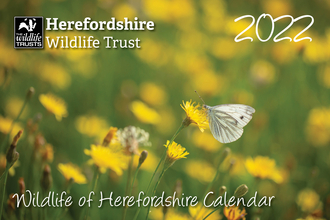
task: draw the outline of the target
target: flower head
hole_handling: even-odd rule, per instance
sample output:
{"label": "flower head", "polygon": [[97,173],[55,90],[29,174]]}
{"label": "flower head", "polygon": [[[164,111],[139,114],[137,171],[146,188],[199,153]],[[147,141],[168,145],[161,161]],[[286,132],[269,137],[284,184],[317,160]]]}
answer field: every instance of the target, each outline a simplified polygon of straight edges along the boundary
{"label": "flower head", "polygon": [[109,128],[108,123],[104,119],[99,117],[95,115],[82,115],[78,117],[77,117],[75,121],[75,126],[78,131],[82,134],[86,135],[90,137],[98,137],[100,134],[101,133]]}
{"label": "flower head", "polygon": [[48,111],[54,114],[57,120],[60,121],[62,120],[62,117],[66,117],[68,115],[66,103],[65,104],[64,100],[50,93],[46,94],[43,94],[39,95],[39,100],[41,103],[47,110]]}
{"label": "flower head", "polygon": [[89,162],[96,165],[99,168],[100,172],[105,173],[108,168],[112,170],[118,175],[122,175],[123,171],[123,169],[126,169],[127,165],[127,156],[124,155],[122,151],[119,151],[110,147],[106,147],[99,145],[91,145],[91,149],[89,150],[85,149],[85,154],[91,156],[91,160]]}
{"label": "flower head", "polygon": [[326,146],[330,141],[330,108],[321,107],[319,108],[315,108],[310,111],[308,118],[306,129],[307,137],[310,143],[314,145],[315,146]]}
{"label": "flower head", "polygon": [[119,130],[118,129],[117,134],[119,141],[126,151],[127,154],[131,154],[134,153],[138,155],[139,155],[138,148],[140,146],[149,146],[151,145],[149,141],[149,133],[137,127],[131,126],[129,126]]}
{"label": "flower head", "polygon": [[186,125],[184,126],[189,126],[189,124],[193,123],[197,125],[202,132],[204,131],[208,124],[206,111],[203,109],[199,109],[200,105],[198,103],[195,107],[195,102],[192,103],[191,99],[190,101],[183,102],[183,105],[179,105],[182,107],[186,114],[186,117],[183,122]]}
{"label": "flower head", "polygon": [[216,170],[211,164],[206,161],[205,161],[192,160],[188,161],[185,168],[185,172],[191,177],[196,179],[204,183],[205,182],[206,183],[211,182],[214,176],[214,174],[216,171]]}
{"label": "flower head", "polygon": [[65,178],[68,182],[71,179],[73,179],[73,181],[79,184],[83,184],[87,183],[87,181],[86,177],[82,174],[81,169],[77,166],[71,163],[64,164],[60,163],[58,164],[58,168],[61,173]]}
{"label": "flower head", "polygon": [[312,189],[307,188],[299,192],[297,199],[297,203],[301,208],[302,211],[310,213],[314,211],[321,205],[320,198],[320,196]]}
{"label": "flower head", "polygon": [[223,212],[225,216],[228,220],[241,220],[239,219],[245,220],[245,217],[247,214],[244,208],[242,209],[244,210],[240,210],[239,207],[235,206],[231,206],[229,207],[225,207]]}
{"label": "flower head", "polygon": [[153,109],[148,107],[147,105],[140,101],[133,101],[130,108],[133,113],[139,121],[140,121],[147,124],[158,124],[161,120],[161,118],[157,111]]}
{"label": "flower head", "polygon": [[271,179],[278,183],[279,183],[283,182],[283,178],[276,166],[275,160],[270,158],[261,156],[257,156],[256,158],[252,159],[253,158],[248,158],[245,163],[245,165],[249,173],[254,176],[263,179]]}
{"label": "flower head", "polygon": [[170,166],[177,160],[182,158],[186,158],[186,157],[189,153],[187,152],[185,148],[184,148],[179,144],[173,141],[170,145],[170,141],[167,141],[167,142],[164,146],[168,148],[166,152],[167,153],[166,158],[166,163]]}
{"label": "flower head", "polygon": [[[11,130],[10,137],[11,138],[12,138],[16,135],[18,131],[23,129],[21,125],[18,123],[14,123],[13,125],[13,120],[9,118],[5,118],[1,116],[0,117],[0,132],[4,134],[8,134]],[[12,126],[12,131],[11,129]]]}

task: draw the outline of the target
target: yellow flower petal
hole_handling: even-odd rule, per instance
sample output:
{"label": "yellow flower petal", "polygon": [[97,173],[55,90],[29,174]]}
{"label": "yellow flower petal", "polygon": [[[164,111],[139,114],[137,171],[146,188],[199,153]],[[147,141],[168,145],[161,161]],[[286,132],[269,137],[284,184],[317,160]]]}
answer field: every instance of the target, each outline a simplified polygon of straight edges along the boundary
{"label": "yellow flower petal", "polygon": [[62,99],[50,93],[46,94],[43,94],[39,95],[39,100],[41,103],[47,110],[48,111],[54,114],[57,120],[60,121],[62,120],[62,117],[66,117],[68,114],[66,104]]}

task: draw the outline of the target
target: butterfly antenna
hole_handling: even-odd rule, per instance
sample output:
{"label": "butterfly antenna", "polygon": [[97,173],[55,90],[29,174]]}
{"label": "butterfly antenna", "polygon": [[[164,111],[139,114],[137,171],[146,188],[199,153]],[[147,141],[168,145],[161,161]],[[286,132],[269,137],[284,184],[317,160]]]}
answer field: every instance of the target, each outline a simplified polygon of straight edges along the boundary
{"label": "butterfly antenna", "polygon": [[203,100],[196,90],[195,89],[196,94],[197,94],[204,104],[205,104],[204,100]]}

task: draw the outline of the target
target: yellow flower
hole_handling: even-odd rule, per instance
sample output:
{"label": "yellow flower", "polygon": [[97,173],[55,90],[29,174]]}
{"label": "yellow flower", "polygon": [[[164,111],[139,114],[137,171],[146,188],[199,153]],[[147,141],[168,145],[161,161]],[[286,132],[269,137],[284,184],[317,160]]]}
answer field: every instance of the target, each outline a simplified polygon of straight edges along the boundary
{"label": "yellow flower", "polygon": [[254,82],[259,85],[267,85],[273,83],[275,80],[275,68],[272,64],[268,62],[263,60],[260,60],[256,62],[251,66],[251,75]]}
{"label": "yellow flower", "polygon": [[193,178],[194,178],[202,182],[211,182],[214,176],[216,171],[212,165],[205,161],[188,161],[188,162],[185,168],[186,173]]}
{"label": "yellow flower", "polygon": [[330,140],[330,108],[327,108],[321,107],[319,108],[315,108],[310,111],[308,118],[306,129],[307,137],[310,143],[311,143],[316,146],[325,146]]}
{"label": "yellow flower", "polygon": [[210,132],[206,132],[202,133],[200,132],[196,129],[192,136],[193,141],[197,147],[210,152],[215,152],[219,150],[222,146],[222,144],[216,140]]}
{"label": "yellow flower", "polygon": [[60,121],[62,120],[62,117],[66,117],[68,115],[66,103],[65,104],[64,100],[50,93],[46,94],[43,94],[39,95],[39,100],[41,103],[47,110],[48,111],[54,114],[57,120]]}
{"label": "yellow flower", "polygon": [[297,199],[297,203],[301,208],[302,211],[310,213],[312,212],[321,205],[320,198],[318,194],[312,189],[308,189],[308,188],[299,192]]}
{"label": "yellow flower", "polygon": [[129,20],[133,21],[137,13],[135,9],[130,5],[126,3],[123,3],[116,5],[113,10],[113,14],[117,21],[118,20],[123,21],[124,19],[124,17],[127,17]]}
{"label": "yellow flower", "polygon": [[87,181],[86,177],[82,174],[81,169],[77,166],[71,163],[64,164],[60,163],[58,164],[58,168],[61,173],[65,178],[68,182],[71,179],[73,179],[73,181],[79,184],[83,184],[87,183]]}
{"label": "yellow flower", "polygon": [[89,163],[95,164],[99,169],[101,173],[105,173],[108,168],[112,170],[118,175],[122,175],[123,171],[123,169],[126,169],[127,165],[127,158],[123,153],[123,152],[118,150],[111,147],[104,147],[100,145],[91,145],[91,149],[89,150],[85,149],[84,151],[86,155],[90,155],[91,156],[91,160],[89,160]]}
{"label": "yellow flower", "polygon": [[144,83],[141,85],[140,92],[141,99],[151,105],[156,106],[162,105],[166,103],[167,99],[167,95],[163,88],[153,83],[149,82],[148,83]]}
{"label": "yellow flower", "polygon": [[198,103],[195,107],[195,102],[192,103],[191,99],[190,101],[183,102],[183,105],[179,105],[182,107],[186,114],[186,118],[184,121],[187,127],[190,123],[193,123],[197,125],[202,132],[204,131],[208,124],[207,116],[205,110],[202,109],[202,110],[199,109],[200,105]]}
{"label": "yellow flower", "polygon": [[235,103],[243,103],[247,105],[252,105],[254,100],[254,98],[253,94],[250,93],[244,90],[237,90],[239,91],[235,92],[234,97],[233,97],[235,101]]}
{"label": "yellow flower", "polygon": [[245,220],[245,217],[247,214],[244,208],[242,209],[244,210],[240,210],[239,207],[233,206],[229,207],[225,207],[223,212],[225,216],[228,220],[241,220],[239,219]]}
{"label": "yellow flower", "polygon": [[[8,118],[3,118],[1,115],[0,118],[0,132],[4,134],[8,134],[10,131],[13,122],[14,121]],[[12,130],[12,132],[10,134],[11,140],[18,132],[18,131],[23,129],[21,125],[18,123],[14,123]]]}
{"label": "yellow flower", "polygon": [[99,136],[102,131],[107,130],[108,127],[109,129],[108,123],[104,119],[94,115],[82,115],[84,116],[79,116],[75,121],[75,126],[77,130],[81,133],[86,135],[90,137],[94,137]]}
{"label": "yellow flower", "polygon": [[131,110],[138,120],[139,120],[144,123],[152,124],[156,124],[160,122],[161,119],[159,115],[154,109],[150,108],[142,102],[140,101],[133,101],[131,104]]}
{"label": "yellow flower", "polygon": [[264,12],[267,13],[271,14],[274,18],[279,16],[288,14],[292,13],[291,10],[291,6],[289,2],[284,0],[272,0],[270,1],[265,1],[261,2],[263,3]]}
{"label": "yellow flower", "polygon": [[[0,155],[0,174],[2,174],[5,170],[7,162],[6,157],[5,155],[1,154]],[[13,165],[9,170],[9,174],[10,176],[14,176],[15,174],[15,169],[17,166],[18,168],[20,164],[19,161],[16,161]]]}
{"label": "yellow flower", "polygon": [[[224,160],[224,161],[221,166],[221,170],[222,170],[225,172],[227,172],[229,168],[230,169],[229,174],[232,176],[239,176],[241,177],[247,174],[245,166],[245,158],[243,155],[237,154],[239,155],[231,154]],[[234,164],[233,162],[234,160]]]}
{"label": "yellow flower", "polygon": [[56,63],[47,62],[42,64],[41,64],[39,72],[39,78],[44,81],[50,83],[53,87],[61,89],[66,89],[71,83],[71,77],[69,73],[62,67]]}
{"label": "yellow flower", "polygon": [[298,52],[298,51],[289,41],[285,42],[281,41],[283,42],[280,44],[274,44],[272,50],[272,57],[280,64],[286,64],[291,62],[296,56]]}
{"label": "yellow flower", "polygon": [[330,89],[330,65],[325,66],[324,68],[320,68],[318,75],[319,75],[319,80],[320,84],[324,85],[327,89]]}
{"label": "yellow flower", "polygon": [[283,178],[280,172],[276,167],[276,164],[274,159],[269,159],[271,158],[260,156],[258,156],[254,159],[250,158],[246,159],[245,164],[245,165],[249,173],[254,176],[263,179],[271,179],[275,181],[277,183],[281,183],[283,182]]}
{"label": "yellow flower", "polygon": [[200,2],[204,12],[203,25],[208,31],[213,32],[221,32],[224,28],[224,23],[218,21],[221,20],[221,21],[225,20],[226,12],[226,4],[224,1],[214,0],[204,0]]}
{"label": "yellow flower", "polygon": [[[6,103],[5,111],[7,115],[13,118],[16,118],[20,112],[21,109],[25,101],[17,97],[11,97]],[[25,106],[24,110],[21,115],[20,117],[23,118],[25,118],[28,112],[28,106]]]}
{"label": "yellow flower", "polygon": [[169,165],[171,165],[177,160],[182,158],[186,158],[186,157],[189,153],[187,152],[185,148],[184,148],[179,144],[173,141],[170,145],[170,141],[167,141],[167,142],[164,146],[168,148],[166,152],[167,153],[166,160]]}
{"label": "yellow flower", "polygon": [[[215,209],[209,208],[207,208],[199,203],[195,207],[189,206],[189,212],[191,216],[192,217],[197,220],[201,220],[205,218],[208,214],[214,210]],[[206,218],[209,220],[217,220],[221,219],[219,212],[214,212],[213,214]]]}
{"label": "yellow flower", "polygon": [[[193,3],[193,1],[189,0],[161,0],[157,1],[151,0],[148,0],[144,1],[144,9],[146,14],[150,17],[154,19],[161,20],[167,22],[172,22],[178,24],[180,20],[181,22],[185,21],[189,21],[193,19],[195,14],[195,9]],[[181,10],[184,8],[186,10]]]}
{"label": "yellow flower", "polygon": [[226,83],[226,78],[221,75],[215,73],[214,71],[210,70],[203,70],[198,74],[196,74],[191,77],[193,84],[194,88],[198,91],[204,94],[213,95],[219,94],[219,92],[223,92],[226,88],[227,82]]}
{"label": "yellow flower", "polygon": [[158,132],[164,135],[168,135],[172,133],[175,125],[176,124],[176,120],[173,114],[172,108],[166,107],[165,106],[159,110],[159,115],[160,113],[161,120],[156,126]]}
{"label": "yellow flower", "polygon": [[163,42],[158,41],[158,42],[148,39],[144,39],[143,43],[144,47],[136,51],[137,56],[143,61],[149,64],[151,64],[157,66],[162,66],[168,63],[170,58],[171,58],[172,51],[169,45],[168,45]]}
{"label": "yellow flower", "polygon": [[216,57],[222,60],[227,60],[231,59],[240,54],[245,52],[246,49],[248,44],[245,42],[241,44],[237,44],[232,38],[233,37],[220,37],[216,39],[215,39],[212,44],[211,47],[211,51],[215,57]]}

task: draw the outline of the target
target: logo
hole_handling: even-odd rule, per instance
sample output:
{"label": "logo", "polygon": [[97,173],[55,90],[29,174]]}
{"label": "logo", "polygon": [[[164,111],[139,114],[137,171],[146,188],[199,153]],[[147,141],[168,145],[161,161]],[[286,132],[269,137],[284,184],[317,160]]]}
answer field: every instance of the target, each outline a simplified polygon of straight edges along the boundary
{"label": "logo", "polygon": [[32,16],[17,16],[15,17],[14,18],[14,48],[17,49],[43,49],[44,45],[43,28],[44,30],[43,17],[39,16],[34,17]]}

